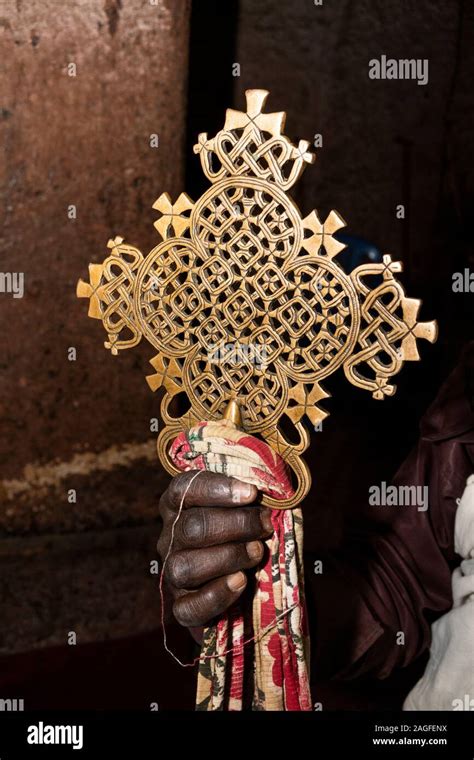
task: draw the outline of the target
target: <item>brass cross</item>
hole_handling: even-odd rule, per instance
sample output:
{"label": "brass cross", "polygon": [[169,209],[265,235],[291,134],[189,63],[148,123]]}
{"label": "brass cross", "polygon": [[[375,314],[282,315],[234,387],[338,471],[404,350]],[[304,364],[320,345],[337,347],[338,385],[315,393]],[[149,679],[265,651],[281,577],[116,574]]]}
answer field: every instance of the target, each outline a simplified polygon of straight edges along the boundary
{"label": "brass cross", "polygon": [[[376,400],[396,392],[391,380],[406,360],[418,360],[417,338],[436,341],[436,322],[417,323],[420,301],[407,298],[395,275],[402,267],[385,254],[382,263],[363,264],[347,275],[335,259],[344,246],[332,236],[346,224],[334,210],[322,224],[315,210],[303,218],[287,191],[297,181],[306,164],[315,161],[306,140],[296,146],[283,134],[285,113],[261,113],[268,95],[265,90],[248,90],[246,113],[227,109],[224,128],[211,139],[202,133],[194,147],[211,186],[195,203],[183,192],[174,204],[166,192],[152,206],[162,215],[154,225],[163,240],[146,256],[119,237],[109,241],[110,253],[102,264],[89,265],[90,284],[78,281],[77,296],[90,298],[89,316],[102,320],[109,338],[104,344],[114,354],[138,344],[144,336],[158,352],[151,362],[156,373],[146,378],[152,390],[164,387],[161,411],[164,426],[158,438],[158,455],[170,474],[178,473],[168,456],[169,444],[178,433],[199,421],[221,419],[230,401],[239,404],[245,431],[261,436],[281,454],[295,474],[295,496],[283,502],[265,496],[263,503],[276,509],[297,506],[310,489],[310,472],[301,456],[309,445],[309,433],[302,420],[306,416],[314,426],[328,415],[318,404],[327,395],[319,383],[341,367],[350,383],[369,390]],[[173,398],[184,391],[191,407],[183,416],[173,416],[171,405]],[[299,437],[298,443],[288,441],[280,425],[284,415],[292,421]]]}

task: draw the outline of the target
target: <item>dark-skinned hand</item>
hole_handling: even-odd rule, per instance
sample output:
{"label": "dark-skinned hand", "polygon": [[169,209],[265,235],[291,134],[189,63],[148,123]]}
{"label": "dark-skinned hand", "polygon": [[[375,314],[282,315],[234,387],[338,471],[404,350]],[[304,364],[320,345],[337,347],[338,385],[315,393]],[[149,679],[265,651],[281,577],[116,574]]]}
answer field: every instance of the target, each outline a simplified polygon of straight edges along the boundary
{"label": "dark-skinned hand", "polygon": [[272,534],[271,510],[252,504],[257,496],[257,488],[232,478],[208,472],[202,472],[196,477],[196,470],[175,476],[160,500],[159,510],[164,525],[156,548],[163,564],[170,545],[172,524],[175,520],[184,494],[192,478],[194,479],[186,495],[181,515],[175,527],[173,546],[165,568],[165,582],[173,600],[173,614],[181,625],[193,629],[206,625],[222,613],[239,598],[247,584],[245,570],[255,567],[262,560],[264,551],[263,540]]}

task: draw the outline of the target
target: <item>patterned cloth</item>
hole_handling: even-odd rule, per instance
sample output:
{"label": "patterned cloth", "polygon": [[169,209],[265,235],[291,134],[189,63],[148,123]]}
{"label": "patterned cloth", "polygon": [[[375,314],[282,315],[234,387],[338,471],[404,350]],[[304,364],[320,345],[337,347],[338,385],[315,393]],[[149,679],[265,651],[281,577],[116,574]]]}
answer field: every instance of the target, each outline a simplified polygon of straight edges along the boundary
{"label": "patterned cloth", "polygon": [[[303,552],[303,525],[301,509],[283,510],[274,509],[272,513],[273,536],[265,542],[267,549],[262,566],[256,571],[252,598],[245,598],[235,605],[215,624],[204,630],[199,669],[196,710],[311,710],[311,697],[309,683],[309,642],[304,595]],[[202,422],[186,433],[180,434],[171,446],[170,455],[176,466],[183,470],[207,470],[231,476],[255,485],[266,494],[282,499],[292,495],[291,483],[285,463],[266,443],[244,433],[228,420],[216,422]]]}
{"label": "patterned cloth", "polygon": [[198,469],[224,474],[255,485],[260,490],[277,499],[289,498],[293,492],[287,468],[283,459],[266,443],[245,433],[229,420],[224,419],[217,422],[203,422],[185,433],[181,433],[172,444],[170,453],[174,464],[184,471]]}

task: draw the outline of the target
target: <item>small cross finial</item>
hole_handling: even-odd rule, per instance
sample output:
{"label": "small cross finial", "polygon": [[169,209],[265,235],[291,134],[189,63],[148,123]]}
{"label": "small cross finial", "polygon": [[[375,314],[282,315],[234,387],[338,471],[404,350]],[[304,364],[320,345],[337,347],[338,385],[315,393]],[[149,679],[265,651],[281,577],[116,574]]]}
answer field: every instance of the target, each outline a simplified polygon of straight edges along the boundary
{"label": "small cross finial", "polygon": [[227,109],[224,127],[224,131],[243,128],[245,134],[250,131],[257,129],[267,132],[273,135],[281,135],[284,128],[286,114],[283,112],[275,112],[266,114],[262,113],[262,109],[265,103],[269,93],[265,90],[255,89],[255,90],[246,90],[247,112],[242,112],[232,109]]}

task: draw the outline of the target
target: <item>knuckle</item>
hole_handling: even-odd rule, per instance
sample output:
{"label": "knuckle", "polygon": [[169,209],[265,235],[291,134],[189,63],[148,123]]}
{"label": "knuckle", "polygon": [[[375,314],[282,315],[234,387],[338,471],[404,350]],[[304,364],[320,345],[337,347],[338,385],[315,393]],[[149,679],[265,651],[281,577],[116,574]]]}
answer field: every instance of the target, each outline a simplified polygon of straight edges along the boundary
{"label": "knuckle", "polygon": [[227,546],[227,553],[225,565],[223,569],[225,573],[230,573],[242,568],[247,564],[247,557],[244,545],[241,542]]}
{"label": "knuckle", "polygon": [[160,557],[164,557],[168,549],[170,541],[171,534],[165,523],[163,524],[160,529],[156,545],[156,550]]}
{"label": "knuckle", "polygon": [[[214,585],[209,587],[208,587],[201,590],[202,605],[203,609],[207,610],[209,619],[218,614],[229,605],[231,601],[230,596],[230,592],[227,596],[221,584],[218,586]],[[228,596],[228,603],[226,600]]]}
{"label": "knuckle", "polygon": [[204,507],[210,500],[214,502],[221,501],[224,503],[229,500],[231,484],[232,479],[219,474],[208,472],[204,472],[200,478],[196,481],[196,491],[199,501]]}
{"label": "knuckle", "polygon": [[219,558],[223,567],[230,566],[240,563],[242,558],[242,554],[241,549],[242,545],[238,543],[230,543],[228,544],[223,544],[221,548],[222,550]]}
{"label": "knuckle", "polygon": [[166,497],[167,497],[168,490],[161,495],[161,496],[159,500],[158,507],[158,513],[164,522],[165,520],[168,512],[167,503]]}
{"label": "knuckle", "polygon": [[206,623],[207,619],[200,614],[199,609],[190,595],[188,595],[176,601],[173,606],[173,613],[175,618],[179,624],[185,627],[196,627]]}
{"label": "knuckle", "polygon": [[260,517],[257,510],[250,508],[252,509],[245,509],[235,510],[235,515],[237,522],[237,529],[243,536],[259,538],[261,531]]}
{"label": "knuckle", "polygon": [[199,509],[193,509],[182,516],[180,531],[183,542],[188,545],[197,546],[203,541],[206,534],[206,520],[203,512]]}
{"label": "knuckle", "polygon": [[185,554],[172,554],[168,560],[166,568],[166,575],[170,583],[177,588],[184,588],[188,582],[189,574],[189,563]]}
{"label": "knuckle", "polygon": [[189,480],[189,473],[184,473],[174,477],[171,481],[166,492],[167,498],[171,506],[175,507],[179,507],[184,491]]}
{"label": "knuckle", "polygon": [[194,627],[194,620],[190,620],[189,610],[187,604],[185,600],[181,599],[173,604],[173,614],[175,618],[179,624],[185,627]]}
{"label": "knuckle", "polygon": [[164,540],[163,541],[163,536],[160,536],[157,542],[156,546],[156,550],[158,555],[161,559],[165,556],[167,548],[167,546]]}
{"label": "knuckle", "polygon": [[273,532],[273,529],[271,519],[271,510],[267,508],[262,507],[257,511],[259,526],[262,536],[267,536]]}
{"label": "knuckle", "polygon": [[171,532],[165,523],[163,524],[158,537],[156,545],[156,550],[160,558],[163,560],[169,548],[171,539]]}

